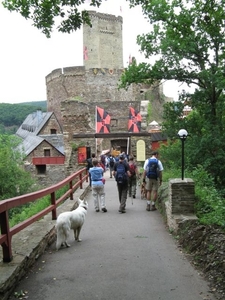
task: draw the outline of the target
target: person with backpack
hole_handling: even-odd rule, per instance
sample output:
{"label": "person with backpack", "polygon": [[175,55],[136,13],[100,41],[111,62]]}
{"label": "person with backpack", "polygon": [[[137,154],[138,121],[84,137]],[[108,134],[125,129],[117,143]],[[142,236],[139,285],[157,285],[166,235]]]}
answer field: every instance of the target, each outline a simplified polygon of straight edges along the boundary
{"label": "person with backpack", "polygon": [[101,167],[99,162],[97,158],[93,158],[92,161],[93,167],[89,169],[89,173],[91,174],[92,188],[92,194],[94,202],[95,211],[98,212],[99,212],[100,208],[99,206],[101,206],[101,211],[105,213],[107,211],[105,203],[105,194],[103,178],[104,172],[103,168]]}
{"label": "person with backpack", "polygon": [[137,183],[138,169],[136,164],[135,164],[133,156],[130,156],[129,159],[129,163],[128,161],[129,167],[130,175],[128,179],[128,193],[129,197],[137,198],[136,197],[136,187]]}
{"label": "person with backpack", "polygon": [[104,165],[104,171],[106,168],[106,157],[103,153],[101,156],[100,154],[100,160],[103,167]]}
{"label": "person with backpack", "polygon": [[148,211],[152,211],[156,210],[155,203],[157,199],[158,195],[158,188],[162,183],[162,176],[163,166],[161,162],[158,158],[159,154],[157,151],[153,151],[151,157],[145,161],[144,166],[143,179],[143,183],[145,183],[145,188],[147,191],[147,205],[146,210]]}
{"label": "person with backpack", "polygon": [[113,172],[113,176],[114,176],[117,183],[117,187],[118,191],[120,205],[119,208],[119,212],[122,213],[126,213],[126,204],[128,188],[128,177],[130,176],[129,167],[127,163],[124,160],[125,156],[121,155],[119,157],[119,162],[115,163]]}
{"label": "person with backpack", "polygon": [[111,154],[108,159],[108,163],[110,172],[110,178],[112,178],[112,173],[114,169],[115,161],[115,159]]}
{"label": "person with backpack", "polygon": [[[95,158],[96,155],[93,153],[92,153],[91,157],[87,159],[86,169],[89,171],[90,170],[89,169],[93,167],[92,161],[94,157]],[[89,185],[91,188],[91,176],[90,171],[89,174]]]}

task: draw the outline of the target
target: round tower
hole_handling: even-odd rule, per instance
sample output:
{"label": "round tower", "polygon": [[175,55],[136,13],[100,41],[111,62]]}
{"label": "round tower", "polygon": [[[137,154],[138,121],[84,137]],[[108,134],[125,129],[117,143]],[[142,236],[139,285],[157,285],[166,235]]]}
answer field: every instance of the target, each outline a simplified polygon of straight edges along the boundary
{"label": "round tower", "polygon": [[63,113],[61,110],[61,103],[66,100],[71,101],[69,100],[87,103],[93,102],[98,103],[113,102],[120,101],[129,103],[133,101],[142,99],[139,85],[131,85],[128,90],[118,90],[118,84],[124,69],[123,64],[123,42],[122,38],[123,24],[123,20],[121,16],[117,17],[113,15],[102,13],[98,13],[94,11],[89,11],[92,27],[83,24],[83,60],[84,66],[73,66],[54,70],[46,76],[47,98],[47,110],[54,112],[63,127]]}

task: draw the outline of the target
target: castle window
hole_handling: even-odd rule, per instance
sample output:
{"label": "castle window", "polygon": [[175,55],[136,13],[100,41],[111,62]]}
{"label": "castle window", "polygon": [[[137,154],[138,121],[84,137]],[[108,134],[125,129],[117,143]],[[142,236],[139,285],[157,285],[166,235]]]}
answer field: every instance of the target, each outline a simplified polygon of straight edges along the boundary
{"label": "castle window", "polygon": [[50,129],[50,133],[52,134],[56,134],[56,129]]}
{"label": "castle window", "polygon": [[50,149],[44,149],[44,156],[46,157],[50,157]]}
{"label": "castle window", "polygon": [[46,165],[36,165],[37,174],[40,175],[46,174]]}

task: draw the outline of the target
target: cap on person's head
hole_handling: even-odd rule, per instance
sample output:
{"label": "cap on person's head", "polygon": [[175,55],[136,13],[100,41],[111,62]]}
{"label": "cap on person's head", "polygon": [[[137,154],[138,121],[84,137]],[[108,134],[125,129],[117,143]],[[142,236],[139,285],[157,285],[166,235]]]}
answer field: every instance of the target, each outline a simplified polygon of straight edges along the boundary
{"label": "cap on person's head", "polygon": [[124,155],[120,155],[119,158],[119,159],[124,160]]}

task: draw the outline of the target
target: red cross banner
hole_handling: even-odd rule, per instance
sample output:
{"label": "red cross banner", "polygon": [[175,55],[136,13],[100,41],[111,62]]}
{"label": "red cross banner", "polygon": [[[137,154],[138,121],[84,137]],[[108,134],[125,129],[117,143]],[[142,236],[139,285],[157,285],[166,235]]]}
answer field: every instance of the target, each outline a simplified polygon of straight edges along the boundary
{"label": "red cross banner", "polygon": [[84,60],[88,60],[88,51],[87,46],[84,46],[83,53],[83,58]]}
{"label": "red cross banner", "polygon": [[140,132],[141,128],[141,124],[142,118],[140,112],[139,112],[132,107],[129,108],[129,113],[128,128],[128,132],[132,132],[136,133]]}
{"label": "red cross banner", "polygon": [[96,133],[110,133],[110,126],[111,118],[108,112],[103,109],[99,107],[96,107]]}

